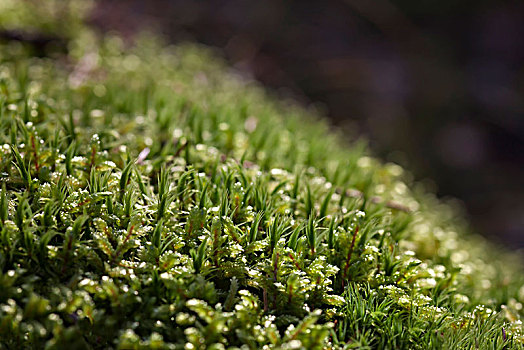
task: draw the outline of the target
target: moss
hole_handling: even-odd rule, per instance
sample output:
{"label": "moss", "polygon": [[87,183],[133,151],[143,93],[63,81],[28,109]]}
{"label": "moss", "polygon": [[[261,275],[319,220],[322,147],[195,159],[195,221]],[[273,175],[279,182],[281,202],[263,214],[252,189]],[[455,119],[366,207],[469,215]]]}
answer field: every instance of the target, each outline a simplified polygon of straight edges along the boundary
{"label": "moss", "polygon": [[524,341],[521,324],[524,280],[520,259],[470,234],[453,207],[442,203],[413,184],[400,166],[382,163],[370,155],[362,143],[348,144],[313,113],[273,99],[254,83],[235,76],[206,49],[192,45],[166,47],[147,36],[129,48],[117,37],[97,38],[84,27],[70,42],[68,59],[34,58],[25,47],[8,43],[2,46],[0,117],[0,229],[0,345],[5,348],[247,348],[521,348]]}

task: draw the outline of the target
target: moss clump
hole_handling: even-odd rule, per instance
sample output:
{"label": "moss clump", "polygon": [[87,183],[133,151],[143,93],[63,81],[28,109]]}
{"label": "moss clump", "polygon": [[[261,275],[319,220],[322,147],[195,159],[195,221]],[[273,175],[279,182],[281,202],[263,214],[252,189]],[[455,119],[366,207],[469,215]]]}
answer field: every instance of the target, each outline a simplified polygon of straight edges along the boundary
{"label": "moss clump", "polygon": [[0,273],[0,346],[4,348],[238,348],[482,348],[521,348],[524,341],[521,324],[524,280],[520,262],[469,233],[452,209],[409,184],[409,178],[398,165],[384,164],[369,156],[361,144],[345,145],[338,136],[329,132],[326,124],[300,108],[286,107],[268,98],[256,85],[233,76],[204,49],[193,46],[163,48],[149,37],[126,49],[119,37],[95,38],[88,30],[80,30],[67,59],[33,58],[22,45],[9,43],[1,47],[0,86]]}

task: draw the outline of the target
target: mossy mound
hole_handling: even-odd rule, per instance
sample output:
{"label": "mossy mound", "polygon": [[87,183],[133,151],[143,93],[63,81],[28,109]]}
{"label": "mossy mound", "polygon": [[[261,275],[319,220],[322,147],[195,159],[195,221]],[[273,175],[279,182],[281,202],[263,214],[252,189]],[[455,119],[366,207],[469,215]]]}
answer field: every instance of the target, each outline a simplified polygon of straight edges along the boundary
{"label": "mossy mound", "polygon": [[310,112],[271,100],[257,85],[236,76],[206,50],[195,46],[165,47],[146,37],[127,49],[118,37],[97,38],[84,28],[70,41],[68,57],[34,58],[23,44],[10,42],[1,46],[0,87],[0,265],[0,346],[4,348],[210,348],[332,348],[495,349],[522,348],[524,340],[521,323],[524,279],[519,258],[498,250],[480,238],[470,234],[451,208],[415,187],[399,165],[381,163],[370,156],[361,144],[348,145]]}

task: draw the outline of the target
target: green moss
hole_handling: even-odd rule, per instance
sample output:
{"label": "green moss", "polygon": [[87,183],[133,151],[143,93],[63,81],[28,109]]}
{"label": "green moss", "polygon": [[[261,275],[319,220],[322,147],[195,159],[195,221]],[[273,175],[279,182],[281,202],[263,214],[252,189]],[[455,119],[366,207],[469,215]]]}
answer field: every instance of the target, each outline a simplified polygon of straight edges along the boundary
{"label": "green moss", "polygon": [[418,189],[398,165],[382,163],[369,155],[362,143],[347,144],[312,113],[268,97],[258,85],[235,76],[206,49],[191,45],[166,48],[147,36],[128,49],[118,37],[97,38],[84,28],[70,42],[71,52],[67,59],[32,58],[23,47],[9,43],[1,47],[0,88],[0,181],[0,346],[7,348],[229,348],[450,348],[521,348],[524,341],[521,324],[524,281],[520,260],[469,233],[453,207]]}

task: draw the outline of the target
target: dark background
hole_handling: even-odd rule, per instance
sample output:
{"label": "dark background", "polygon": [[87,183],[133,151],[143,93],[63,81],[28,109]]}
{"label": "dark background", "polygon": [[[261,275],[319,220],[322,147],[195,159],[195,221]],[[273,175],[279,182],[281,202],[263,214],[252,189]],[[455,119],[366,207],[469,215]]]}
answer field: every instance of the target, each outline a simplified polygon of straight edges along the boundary
{"label": "dark background", "polygon": [[524,248],[524,1],[442,0],[341,0],[337,1],[233,0],[200,1],[180,0],[106,0],[98,3],[90,19],[93,26],[103,31],[115,30],[130,38],[141,29],[148,28],[162,33],[172,42],[195,41],[220,48],[231,64],[283,95],[291,96],[304,104],[320,104],[335,125],[357,135],[366,135],[374,152],[383,158],[408,166],[418,180],[432,178],[439,196],[453,196],[463,200],[475,230],[510,248]]}

